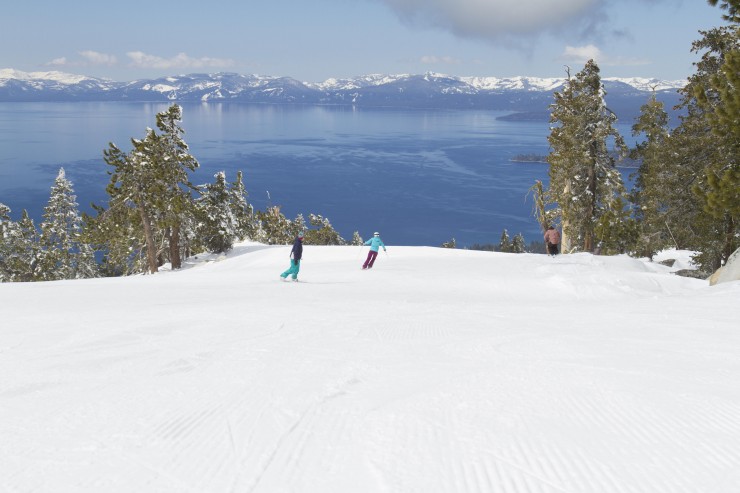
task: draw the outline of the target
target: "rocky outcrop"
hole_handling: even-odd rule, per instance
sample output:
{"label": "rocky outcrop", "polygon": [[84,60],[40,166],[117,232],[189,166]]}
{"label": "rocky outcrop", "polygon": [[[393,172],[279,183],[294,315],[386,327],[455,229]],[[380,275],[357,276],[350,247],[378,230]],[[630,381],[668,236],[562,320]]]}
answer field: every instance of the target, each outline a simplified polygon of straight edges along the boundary
{"label": "rocky outcrop", "polygon": [[719,284],[720,283],[740,280],[740,248],[738,248],[728,259],[725,265],[716,271],[709,279],[711,285]]}

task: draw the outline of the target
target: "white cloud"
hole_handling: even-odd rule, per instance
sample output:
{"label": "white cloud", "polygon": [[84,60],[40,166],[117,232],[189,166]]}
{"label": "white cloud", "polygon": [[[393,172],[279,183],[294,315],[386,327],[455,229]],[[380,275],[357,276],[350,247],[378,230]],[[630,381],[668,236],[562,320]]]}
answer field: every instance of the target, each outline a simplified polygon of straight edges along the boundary
{"label": "white cloud", "polygon": [[77,52],[82,58],[82,60],[71,60],[66,57],[59,57],[47,63],[46,65],[53,66],[82,67],[86,67],[98,65],[102,65],[113,66],[117,64],[117,58],[113,55],[98,52],[91,50]]}
{"label": "white cloud", "polygon": [[600,49],[593,45],[587,45],[585,46],[576,47],[570,46],[566,46],[566,47],[560,58],[564,61],[578,63],[584,63],[592,59],[598,63],[602,62],[604,57]]}
{"label": "white cloud", "polygon": [[462,63],[461,60],[452,57],[446,56],[438,56],[429,55],[425,56],[422,56],[419,61],[423,64],[435,65],[439,64],[456,65]]}
{"label": "white cloud", "polygon": [[131,61],[131,65],[140,68],[153,68],[162,69],[185,68],[223,68],[235,66],[235,61],[230,59],[222,59],[206,57],[197,58],[193,58],[184,53],[180,53],[173,57],[169,58],[164,58],[138,51],[128,52],[127,55]]}
{"label": "white cloud", "polygon": [[105,65],[112,66],[117,64],[117,58],[113,55],[111,55],[90,50],[79,52],[79,53],[86,61],[88,63],[92,65]]}
{"label": "white cloud", "polygon": [[589,60],[593,59],[599,66],[630,66],[645,65],[650,63],[648,60],[637,58],[618,56],[616,57],[605,54],[596,46],[590,44],[588,45],[576,47],[572,46],[567,46],[559,58],[563,61],[570,63],[584,64]]}
{"label": "white cloud", "polygon": [[66,57],[60,57],[46,63],[46,65],[53,66],[65,66],[69,65],[69,63]]}

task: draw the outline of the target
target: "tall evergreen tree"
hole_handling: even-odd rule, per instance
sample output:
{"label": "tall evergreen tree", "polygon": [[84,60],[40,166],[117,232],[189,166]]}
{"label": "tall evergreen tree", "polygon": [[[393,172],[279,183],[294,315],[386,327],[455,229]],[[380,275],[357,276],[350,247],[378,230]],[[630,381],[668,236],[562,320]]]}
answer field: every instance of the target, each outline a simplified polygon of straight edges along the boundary
{"label": "tall evergreen tree", "polygon": [[9,268],[7,264],[9,262],[10,248],[10,231],[13,223],[10,217],[11,209],[2,203],[0,203],[0,282],[9,281]]}
{"label": "tall evergreen tree", "polygon": [[722,117],[723,106],[732,106],[732,91],[723,97],[722,87],[730,80],[724,71],[727,57],[739,48],[738,26],[734,25],[701,31],[702,38],[692,44],[692,52],[703,53],[686,87],[681,90],[683,97],[681,106],[687,113],[666,144],[667,159],[672,161],[675,175],[667,188],[675,199],[670,208],[670,214],[680,215],[682,228],[672,228],[673,238],[678,246],[699,251],[695,259],[705,271],[710,272],[723,264],[738,245],[740,227],[736,210],[731,204],[737,204],[737,185],[733,185],[738,158],[737,137],[730,130],[732,125]]}
{"label": "tall evergreen tree", "polygon": [[41,231],[40,241],[44,251],[41,274],[45,280],[66,279],[93,277],[97,274],[94,257],[90,248],[81,241],[81,220],[72,183],[66,176],[64,169],[60,168],[59,172],[51,189],[49,201],[43,212],[44,219],[40,225]]}
{"label": "tall evergreen tree", "polygon": [[257,241],[268,244],[288,244],[292,242],[296,235],[306,230],[306,225],[303,216],[299,214],[293,221],[289,220],[280,210],[280,206],[273,206],[264,211],[258,211],[257,216],[259,227],[256,236]]}
{"label": "tall evergreen tree", "polygon": [[21,219],[16,223],[11,222],[6,225],[5,238],[3,270],[3,280],[7,282],[27,282],[43,280],[41,268],[43,257],[43,252],[40,245],[38,230],[26,210],[23,210]]}
{"label": "tall evergreen tree", "polygon": [[333,227],[328,219],[320,215],[309,214],[309,224],[319,229],[313,229],[306,232],[306,243],[313,245],[345,245],[346,242]]}
{"label": "tall evergreen tree", "polygon": [[662,102],[658,101],[654,91],[648,102],[641,107],[641,113],[632,128],[633,136],[644,135],[645,140],[637,144],[631,156],[642,163],[637,171],[631,197],[636,207],[635,216],[639,229],[636,246],[638,254],[652,258],[655,253],[671,243],[666,216],[669,206],[664,195],[667,176],[670,172],[671,161],[665,159],[665,144],[670,135],[668,123],[668,115]]}
{"label": "tall evergreen tree", "polygon": [[627,149],[622,138],[614,126],[617,117],[606,107],[604,98],[606,94],[599,73],[599,67],[591,59],[580,73],[573,77],[568,73],[566,84],[562,92],[556,92],[550,120],[553,126],[548,139],[552,150],[548,156],[550,184],[546,197],[550,204],[556,204],[555,214],[561,218],[563,233],[563,252],[573,249],[592,252],[594,245],[594,230],[601,216],[618,206],[616,200],[625,193],[621,177],[615,166],[615,159],[609,147],[611,141],[618,156],[623,156]]}
{"label": "tall evergreen tree", "polygon": [[196,216],[198,220],[197,236],[207,250],[216,253],[226,252],[232,248],[237,235],[238,222],[232,211],[232,197],[228,189],[224,171],[215,174],[215,182],[201,187],[201,195],[196,201]]}
{"label": "tall evergreen tree", "polygon": [[154,154],[150,156],[151,161],[158,169],[158,192],[153,195],[155,208],[158,212],[160,225],[164,230],[168,245],[169,258],[173,269],[178,269],[182,266],[181,243],[181,230],[187,216],[192,216],[194,209],[194,203],[191,192],[194,188],[188,177],[188,172],[193,172],[199,167],[199,163],[189,152],[189,148],[183,137],[184,131],[180,124],[182,120],[182,108],[177,104],[169,106],[168,110],[156,115],[157,126],[161,133],[155,138],[156,145]]}
{"label": "tall evergreen tree", "polygon": [[[145,241],[148,270],[153,274],[168,256],[173,268],[181,267],[181,231],[183,224],[194,212],[194,203],[190,191],[193,187],[188,178],[188,172],[196,169],[199,163],[189,154],[187,145],[182,138],[183,130],[179,125],[181,117],[181,107],[173,104],[168,110],[157,115],[157,125],[162,134],[148,128],[143,140],[132,139],[133,149],[127,155],[113,143],[109,143],[109,149],[104,152],[105,160],[113,169],[107,191],[110,197],[109,208],[134,208],[137,212],[138,220]],[[116,213],[115,217],[131,219],[131,215]],[[161,243],[167,246],[162,249],[157,246]]]}
{"label": "tall evergreen tree", "polygon": [[254,208],[249,204],[247,199],[248,195],[244,184],[242,171],[238,171],[235,181],[231,183],[229,187],[230,209],[236,221],[236,236],[238,240],[242,240],[254,237],[258,228]]}
{"label": "tall evergreen tree", "polygon": [[513,237],[511,251],[514,253],[526,253],[526,245],[525,240],[522,234],[523,233],[519,233]]}
{"label": "tall evergreen tree", "polygon": [[503,252],[511,252],[511,247],[512,247],[510,238],[506,229],[504,229],[502,233],[498,247],[498,251]]}
{"label": "tall evergreen tree", "polygon": [[699,86],[694,90],[698,103],[706,113],[708,123],[713,133],[723,145],[723,158],[715,161],[706,167],[706,179],[703,185],[698,183],[694,190],[701,198],[704,210],[716,220],[723,221],[725,233],[721,255],[721,263],[725,262],[740,243],[738,236],[740,229],[740,44],[739,27],[735,26],[734,33],[734,44],[731,44],[718,71],[710,77],[708,87]]}

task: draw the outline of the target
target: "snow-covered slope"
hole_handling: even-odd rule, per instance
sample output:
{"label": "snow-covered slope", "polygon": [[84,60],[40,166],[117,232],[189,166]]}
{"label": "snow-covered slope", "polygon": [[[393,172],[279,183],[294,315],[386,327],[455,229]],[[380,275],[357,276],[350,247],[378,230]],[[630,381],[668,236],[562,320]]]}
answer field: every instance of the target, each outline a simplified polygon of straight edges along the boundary
{"label": "snow-covered slope", "polygon": [[738,328],[740,282],[711,287],[704,281],[673,276],[668,267],[623,257],[518,255],[415,247],[389,247],[370,272],[359,270],[365,248],[305,246],[300,283],[281,282],[277,275],[287,267],[289,248],[241,244],[224,260],[200,257],[182,271],[127,278],[1,285],[0,366],[0,492],[335,492],[672,493],[680,491],[723,493],[740,492],[740,332]]}

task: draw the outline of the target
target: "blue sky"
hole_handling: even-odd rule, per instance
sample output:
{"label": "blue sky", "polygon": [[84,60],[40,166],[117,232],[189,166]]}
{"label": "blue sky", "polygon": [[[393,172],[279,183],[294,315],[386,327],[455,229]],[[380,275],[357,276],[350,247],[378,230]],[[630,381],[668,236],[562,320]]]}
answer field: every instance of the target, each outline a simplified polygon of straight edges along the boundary
{"label": "blue sky", "polygon": [[721,11],[702,0],[224,0],[212,3],[188,0],[129,0],[120,3],[96,0],[29,0],[7,2],[0,17],[0,66],[29,72],[55,70],[125,81],[185,73],[222,71],[291,77],[308,82],[374,73],[422,73],[430,71],[461,76],[514,76],[563,77],[566,65],[578,71],[588,58],[595,58],[604,77],[655,77],[663,79],[683,79],[690,75],[698,57],[690,52],[691,42],[699,38],[698,30],[722,25]]}

